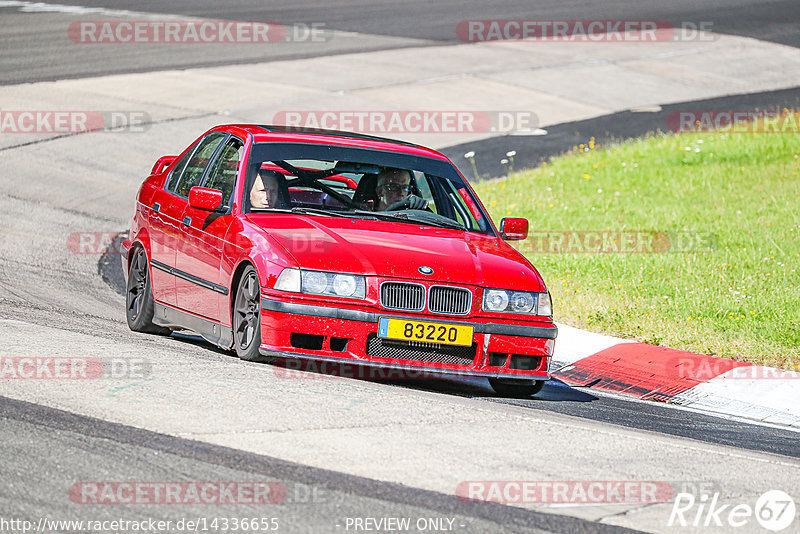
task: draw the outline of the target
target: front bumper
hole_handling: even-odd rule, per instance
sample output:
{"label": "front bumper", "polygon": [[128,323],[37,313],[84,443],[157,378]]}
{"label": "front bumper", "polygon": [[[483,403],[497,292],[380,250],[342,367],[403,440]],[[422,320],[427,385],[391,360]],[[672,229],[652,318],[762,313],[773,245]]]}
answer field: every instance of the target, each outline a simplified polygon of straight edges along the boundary
{"label": "front bumper", "polygon": [[[380,312],[366,308],[351,308],[277,300],[262,295],[262,338],[261,353],[266,356],[308,359],[341,363],[353,363],[383,368],[408,370],[410,374],[418,372],[428,373],[545,380],[549,378],[549,369],[558,329],[552,323],[542,322],[523,324],[517,321],[501,323],[491,319],[478,318],[452,320],[448,317],[390,311]],[[468,325],[473,327],[472,347],[463,347],[426,343],[384,340],[377,337],[378,324],[381,317],[422,320],[433,322]]]}

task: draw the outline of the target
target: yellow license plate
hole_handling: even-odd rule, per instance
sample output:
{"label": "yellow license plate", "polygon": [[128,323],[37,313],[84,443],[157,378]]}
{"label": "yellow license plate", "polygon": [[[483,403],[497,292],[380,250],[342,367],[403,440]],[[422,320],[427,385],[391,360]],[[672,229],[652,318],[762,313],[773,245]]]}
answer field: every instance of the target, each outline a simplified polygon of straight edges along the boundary
{"label": "yellow license plate", "polygon": [[379,324],[378,337],[389,339],[468,346],[472,345],[473,326],[465,325],[390,318],[380,318]]}

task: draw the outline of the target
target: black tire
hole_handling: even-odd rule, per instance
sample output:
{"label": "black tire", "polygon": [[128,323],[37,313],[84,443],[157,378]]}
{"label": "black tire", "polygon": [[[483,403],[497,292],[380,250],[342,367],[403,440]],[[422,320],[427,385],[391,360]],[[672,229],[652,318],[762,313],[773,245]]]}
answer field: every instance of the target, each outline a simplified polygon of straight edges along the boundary
{"label": "black tire", "polygon": [[172,331],[166,328],[158,326],[153,323],[154,305],[147,255],[141,246],[137,246],[133,251],[133,256],[130,263],[126,291],[126,318],[129,327],[132,331],[165,335]]}
{"label": "black tire", "polygon": [[233,310],[233,344],[237,355],[240,359],[253,362],[258,361],[271,361],[272,359],[261,356],[259,350],[261,343],[261,298],[260,285],[256,270],[252,266],[248,266],[243,272],[236,289]]}
{"label": "black tire", "polygon": [[504,379],[494,379],[490,378],[489,381],[491,386],[498,395],[506,397],[525,398],[532,396],[540,392],[546,382],[543,380],[526,380]]}

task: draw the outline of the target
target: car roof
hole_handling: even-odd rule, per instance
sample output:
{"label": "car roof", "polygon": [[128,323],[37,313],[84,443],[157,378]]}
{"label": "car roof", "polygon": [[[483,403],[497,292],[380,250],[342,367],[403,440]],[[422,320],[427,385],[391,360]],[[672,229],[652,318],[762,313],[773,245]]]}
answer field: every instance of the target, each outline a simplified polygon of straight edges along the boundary
{"label": "car roof", "polygon": [[435,150],[415,144],[403,141],[353,132],[277,125],[232,124],[214,128],[227,130],[233,128],[244,130],[253,136],[255,142],[303,142],[328,143],[340,145],[393,151],[447,160],[446,156]]}

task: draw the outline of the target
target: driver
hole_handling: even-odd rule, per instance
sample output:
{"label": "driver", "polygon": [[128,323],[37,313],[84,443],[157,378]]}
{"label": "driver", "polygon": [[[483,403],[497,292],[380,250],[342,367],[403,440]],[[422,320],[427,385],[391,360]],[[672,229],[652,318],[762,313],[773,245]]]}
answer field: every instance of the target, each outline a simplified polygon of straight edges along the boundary
{"label": "driver", "polygon": [[252,208],[258,209],[277,208],[279,203],[279,187],[277,174],[281,174],[274,171],[265,169],[261,169],[257,176],[250,193],[250,202]]}
{"label": "driver", "polygon": [[410,195],[411,174],[408,170],[396,168],[388,167],[382,169],[378,176],[376,183],[376,194],[378,201],[374,211],[386,211],[390,208],[394,209],[412,209],[423,210],[427,208],[428,202],[416,195]]}

